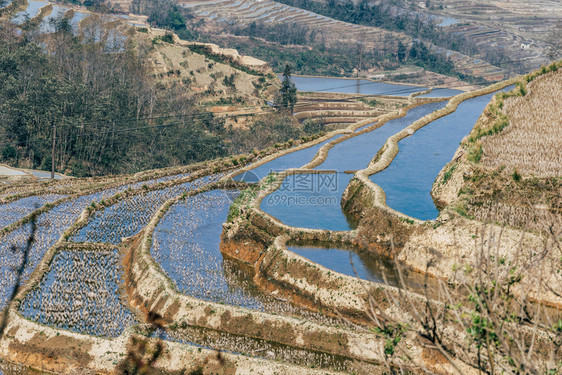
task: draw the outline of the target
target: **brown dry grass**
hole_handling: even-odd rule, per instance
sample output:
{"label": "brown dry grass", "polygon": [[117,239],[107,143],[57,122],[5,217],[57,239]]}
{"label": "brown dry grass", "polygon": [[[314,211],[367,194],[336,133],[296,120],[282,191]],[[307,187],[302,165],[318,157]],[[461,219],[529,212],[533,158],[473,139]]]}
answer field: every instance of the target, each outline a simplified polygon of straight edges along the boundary
{"label": "brown dry grass", "polygon": [[558,70],[538,78],[528,86],[529,90],[528,94],[522,97],[509,98],[505,102],[504,111],[510,120],[509,126],[500,133],[483,139],[483,152],[482,163],[487,166],[494,167],[505,165],[509,171],[515,170],[524,175],[547,176],[562,176],[562,71]]}

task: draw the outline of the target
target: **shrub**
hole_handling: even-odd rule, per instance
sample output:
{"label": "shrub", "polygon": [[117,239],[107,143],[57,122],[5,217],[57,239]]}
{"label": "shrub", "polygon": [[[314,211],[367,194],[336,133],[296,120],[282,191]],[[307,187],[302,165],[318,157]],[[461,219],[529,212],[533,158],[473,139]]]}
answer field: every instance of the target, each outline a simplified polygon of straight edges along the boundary
{"label": "shrub", "polygon": [[517,182],[519,182],[521,180],[521,176],[518,172],[517,169],[515,169],[512,175],[513,180]]}

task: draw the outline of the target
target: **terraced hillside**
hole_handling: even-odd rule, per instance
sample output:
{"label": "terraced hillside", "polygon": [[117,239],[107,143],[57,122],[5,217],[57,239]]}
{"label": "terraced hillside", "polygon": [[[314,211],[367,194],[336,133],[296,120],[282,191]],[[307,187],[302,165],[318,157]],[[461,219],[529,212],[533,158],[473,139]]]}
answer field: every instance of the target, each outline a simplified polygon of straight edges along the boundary
{"label": "terraced hillside", "polygon": [[[8,375],[32,372],[122,374],[140,373],[205,374],[411,374],[556,373],[562,370],[562,319],[560,226],[542,227],[544,216],[524,223],[505,220],[500,204],[521,204],[517,192],[529,193],[532,213],[545,212],[559,220],[558,132],[561,63],[471,92],[455,92],[377,82],[345,82],[352,90],[370,87],[376,94],[340,93],[332,86],[300,93],[293,117],[321,132],[273,144],[269,148],[184,166],[102,177],[27,181],[10,179],[0,186],[0,339],[0,371]],[[218,95],[233,95],[231,81],[249,100],[267,100],[266,78],[234,60],[222,61],[230,51],[217,52],[213,46],[182,42],[161,30],[134,31],[116,26],[127,38],[148,38],[156,55],[151,62],[164,87],[185,84],[192,96],[213,86]],[[526,151],[493,154],[502,147],[512,148],[524,134],[528,150],[541,155],[540,160],[529,160]],[[250,127],[246,142],[270,135]],[[198,103],[214,106],[208,92]],[[541,116],[542,103],[557,109]],[[275,126],[272,110],[263,127]],[[485,217],[489,207],[497,208],[497,216]],[[509,160],[522,159],[520,171]],[[540,137],[552,137],[550,144]]]}
{"label": "terraced hillside", "polygon": [[[243,24],[248,24],[252,22],[279,23],[286,25],[297,24],[304,25],[315,30],[323,32],[326,43],[360,43],[364,45],[366,49],[375,50],[391,45],[396,47],[399,40],[407,44],[411,41],[410,37],[399,33],[391,32],[378,28],[352,24],[329,18],[312,12],[269,0],[260,1],[250,0],[214,0],[198,2],[182,1],[179,4],[190,9],[195,14],[210,21]],[[448,56],[454,63],[458,70],[467,74],[483,77],[491,81],[496,81],[505,77],[506,71],[500,68],[492,66],[481,59],[475,59],[457,52],[433,46],[432,50],[437,53]]]}

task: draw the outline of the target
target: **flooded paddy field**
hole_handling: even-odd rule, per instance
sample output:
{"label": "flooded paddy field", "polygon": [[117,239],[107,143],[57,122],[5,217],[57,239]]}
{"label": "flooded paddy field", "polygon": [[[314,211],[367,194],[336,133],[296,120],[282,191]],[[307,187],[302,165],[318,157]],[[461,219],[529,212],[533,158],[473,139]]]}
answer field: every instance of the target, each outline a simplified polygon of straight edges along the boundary
{"label": "flooded paddy field", "polygon": [[255,285],[235,285],[239,282],[249,284],[243,277],[237,277],[241,271],[223,259],[219,249],[222,224],[226,219],[230,205],[239,193],[232,190],[213,190],[184,199],[173,205],[164,216],[154,231],[151,255],[173,282],[180,292],[200,299],[256,309],[263,309],[263,303],[248,290],[255,289]]}
{"label": "flooded paddy field", "polygon": [[[388,168],[370,177],[372,181],[379,185],[385,192],[388,206],[409,216],[423,220],[431,220],[436,218],[439,213],[430,194],[431,189],[436,177],[441,169],[451,160],[463,137],[468,135],[485,107],[496,93],[492,93],[463,101],[453,113],[432,122],[419,130],[413,135],[403,139],[398,144],[400,150]],[[502,91],[511,91],[511,86]]]}
{"label": "flooded paddy field", "polygon": [[236,181],[242,181],[250,183],[256,183],[268,175],[273,172],[281,172],[288,169],[298,168],[303,166],[311,161],[321,147],[330,142],[341,137],[341,135],[337,135],[325,141],[301,150],[287,153],[259,166],[241,173],[233,178]]}
{"label": "flooded paddy field", "polygon": [[[157,210],[166,200],[203,186],[211,182],[218,180],[221,176],[209,176],[193,181],[158,190],[154,190],[126,198],[111,206],[96,212],[86,226],[82,228],[70,239],[75,242],[98,242],[116,244],[121,243],[122,238],[131,236],[137,233],[146,225]],[[170,176],[155,180],[152,184],[145,184],[148,186],[171,179]],[[144,183],[136,183],[131,185],[132,188],[143,187]]]}
{"label": "flooded paddy field", "polygon": [[390,120],[381,126],[369,132],[355,136],[335,145],[329,150],[326,160],[316,167],[317,170],[335,170],[341,172],[349,170],[357,170],[366,168],[372,159],[390,136],[398,132],[420,118],[445,106],[447,102],[438,102],[418,106],[411,109],[402,117]]}
{"label": "flooded paddy field", "polygon": [[378,95],[399,96],[408,96],[413,93],[419,92],[429,89],[425,87],[414,86],[372,81],[364,79],[351,79],[324,77],[314,77],[292,76],[292,80],[295,84],[298,91],[309,92],[343,93],[352,94]]}
{"label": "flooded paddy field", "polygon": [[0,229],[12,224],[48,203],[52,203],[67,196],[63,195],[53,194],[47,194],[45,195],[33,196],[21,199],[0,205]]}
{"label": "flooded paddy field", "polygon": [[[141,187],[145,185],[149,186],[153,184],[174,178],[174,176],[167,176],[156,179],[126,184],[82,196],[65,201],[38,216],[36,222],[35,241],[30,244],[27,261],[22,276],[24,283],[45,254],[47,250],[55,244],[66,230],[79,218],[83,210],[90,206],[93,202],[98,203],[130,188]],[[16,280],[15,270],[22,264],[23,258],[22,254],[32,230],[32,223],[27,223],[0,237],[0,283],[6,287],[0,289],[0,308],[3,308]],[[1,206],[12,205],[18,209],[30,213],[38,208],[27,205],[46,198],[37,197],[24,198]],[[104,232],[97,235],[104,238],[109,235]],[[56,195],[47,195],[46,197],[54,198]],[[174,191],[178,196],[181,192]],[[110,237],[116,239],[117,235]],[[6,218],[10,217],[6,213]]]}
{"label": "flooded paddy field", "polygon": [[[277,218],[285,224],[296,227],[342,231],[354,229],[356,224],[342,212],[340,205],[342,195],[353,175],[345,172],[366,168],[374,156],[390,136],[398,132],[420,118],[445,106],[447,102],[438,102],[423,105],[410,109],[405,116],[391,120],[379,127],[366,133],[358,135],[336,144],[328,152],[327,159],[314,169],[320,170],[337,171],[337,173],[297,174],[285,177],[279,189],[267,196],[261,203],[260,208],[265,212]],[[267,171],[269,162],[259,167]],[[307,160],[300,160],[298,164],[305,165]],[[295,158],[302,155],[292,155]]]}
{"label": "flooded paddy field", "polygon": [[124,329],[136,323],[136,319],[126,306],[126,301],[119,286],[122,280],[122,270],[120,256],[116,248],[112,251],[100,250],[64,250],[57,253],[52,261],[50,269],[44,276],[40,283],[26,297],[21,303],[20,310],[25,317],[39,323],[64,329],[96,336],[115,337],[121,334]]}
{"label": "flooded paddy field", "polygon": [[275,217],[285,224],[296,227],[315,229],[326,229],[336,231],[345,231],[353,229],[357,224],[342,211],[340,204],[342,195],[353,175],[344,173],[309,173],[285,176],[280,188],[267,196],[261,203],[260,208],[265,212]]}
{"label": "flooded paddy field", "polygon": [[39,13],[40,9],[49,4],[49,3],[43,1],[33,0],[28,0],[28,5],[25,10],[18,13],[12,18],[12,22],[16,24],[21,24],[25,22],[29,19],[36,17]]}
{"label": "flooded paddy field", "polygon": [[[398,271],[396,262],[388,256],[368,251],[364,249],[351,246],[335,246],[332,244],[320,242],[310,242],[308,243],[291,243],[287,244],[287,249],[302,257],[338,273],[376,283],[389,285],[395,287],[401,287],[422,294],[426,293],[426,288],[429,288],[427,293],[434,294],[439,290],[439,282],[431,278],[427,278],[422,274],[402,267]],[[406,285],[402,285],[401,278],[405,284]]]}
{"label": "flooded paddy field", "polygon": [[[103,191],[83,196],[63,203],[38,216],[36,223],[35,240],[29,247],[27,262],[22,275],[24,282],[29,276],[44,256],[47,250],[57,242],[64,232],[68,228],[78,219],[83,210],[93,202],[104,199]],[[4,306],[14,284],[16,280],[15,270],[23,263],[23,253],[32,230],[32,223],[27,223],[2,237],[0,241],[0,282],[5,286],[0,292],[0,308]]]}
{"label": "flooded paddy field", "polygon": [[[242,267],[234,261],[223,257],[220,251],[221,235],[232,202],[240,193],[236,190],[217,189],[197,194],[180,200],[169,208],[156,227],[152,235],[151,256],[180,293],[202,300],[289,316],[304,317],[312,321],[334,324],[334,319],[294,305],[285,300],[275,298],[261,290],[253,281],[253,272]],[[343,324],[340,320],[336,319],[338,324]]]}

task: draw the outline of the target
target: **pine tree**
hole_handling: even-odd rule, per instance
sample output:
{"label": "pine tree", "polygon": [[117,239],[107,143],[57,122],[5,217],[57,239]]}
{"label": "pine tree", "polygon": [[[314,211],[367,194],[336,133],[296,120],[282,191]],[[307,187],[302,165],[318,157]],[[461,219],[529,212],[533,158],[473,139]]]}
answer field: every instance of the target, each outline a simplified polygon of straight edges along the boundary
{"label": "pine tree", "polygon": [[281,108],[288,109],[292,111],[297,101],[297,92],[295,84],[291,79],[291,67],[287,64],[284,70],[282,84],[281,88],[279,92],[279,97],[280,95],[278,106]]}

